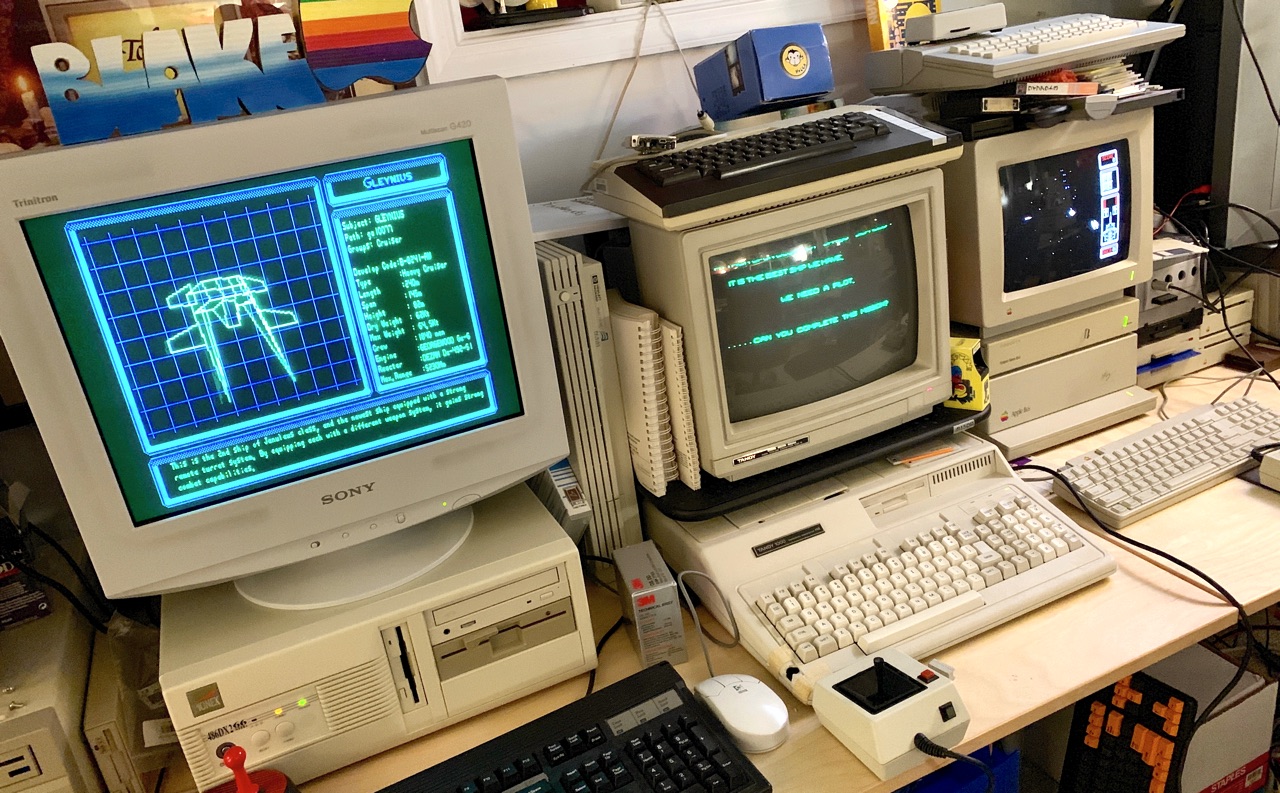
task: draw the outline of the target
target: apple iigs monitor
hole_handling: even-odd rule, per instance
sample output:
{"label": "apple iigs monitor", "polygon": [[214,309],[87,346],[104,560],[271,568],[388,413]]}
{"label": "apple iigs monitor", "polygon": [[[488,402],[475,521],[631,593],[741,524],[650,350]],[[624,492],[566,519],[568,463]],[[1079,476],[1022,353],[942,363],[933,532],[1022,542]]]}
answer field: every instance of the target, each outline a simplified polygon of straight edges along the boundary
{"label": "apple iigs monitor", "polygon": [[950,395],[945,253],[942,214],[942,177],[933,168],[792,205],[679,231],[633,222],[632,238],[642,302],[684,328],[691,397],[702,467],[717,477],[733,481],[833,449],[929,413]]}
{"label": "apple iigs monitor", "polygon": [[334,552],[371,555],[382,580],[408,580],[382,566],[418,554],[424,565],[458,547],[470,525],[459,508],[522,480],[566,454],[567,445],[505,84],[495,79],[428,88],[16,157],[0,162],[0,328],[101,580],[111,597],[166,592],[246,577]]}
{"label": "apple iigs monitor", "polygon": [[1070,121],[1045,129],[1034,129],[966,143],[963,156],[943,166],[946,183],[946,229],[950,274],[952,320],[988,329],[1015,327],[1061,315],[1117,296],[1125,289],[1150,277],[1151,270],[1152,142],[1151,112],[1117,114],[1106,119]]}

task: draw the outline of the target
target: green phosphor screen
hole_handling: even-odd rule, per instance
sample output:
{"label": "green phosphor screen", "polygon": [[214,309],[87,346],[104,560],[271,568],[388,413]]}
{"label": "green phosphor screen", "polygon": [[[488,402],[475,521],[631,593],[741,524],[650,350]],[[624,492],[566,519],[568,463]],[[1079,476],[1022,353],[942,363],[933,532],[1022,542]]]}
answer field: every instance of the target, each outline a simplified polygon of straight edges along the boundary
{"label": "green phosphor screen", "polygon": [[455,142],[27,220],[22,224],[131,514],[138,525],[514,417],[522,408],[471,142]]}

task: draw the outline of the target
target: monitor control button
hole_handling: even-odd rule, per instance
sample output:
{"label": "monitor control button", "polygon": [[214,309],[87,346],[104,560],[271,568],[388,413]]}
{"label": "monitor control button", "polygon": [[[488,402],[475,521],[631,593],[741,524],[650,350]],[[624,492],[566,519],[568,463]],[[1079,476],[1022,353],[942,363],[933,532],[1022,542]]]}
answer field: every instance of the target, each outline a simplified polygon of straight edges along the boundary
{"label": "monitor control button", "polygon": [[395,519],[398,524],[402,524],[406,522],[406,517],[405,513],[396,513]]}

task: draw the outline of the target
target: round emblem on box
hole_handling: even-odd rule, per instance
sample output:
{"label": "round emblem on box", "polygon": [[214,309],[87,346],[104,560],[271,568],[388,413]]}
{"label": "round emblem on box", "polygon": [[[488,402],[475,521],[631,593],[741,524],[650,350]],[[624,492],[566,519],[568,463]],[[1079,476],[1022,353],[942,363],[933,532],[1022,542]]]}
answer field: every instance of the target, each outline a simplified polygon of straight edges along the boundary
{"label": "round emblem on box", "polygon": [[789,44],[781,51],[781,64],[784,71],[792,78],[801,78],[808,72],[810,65],[810,59],[806,50],[798,44]]}

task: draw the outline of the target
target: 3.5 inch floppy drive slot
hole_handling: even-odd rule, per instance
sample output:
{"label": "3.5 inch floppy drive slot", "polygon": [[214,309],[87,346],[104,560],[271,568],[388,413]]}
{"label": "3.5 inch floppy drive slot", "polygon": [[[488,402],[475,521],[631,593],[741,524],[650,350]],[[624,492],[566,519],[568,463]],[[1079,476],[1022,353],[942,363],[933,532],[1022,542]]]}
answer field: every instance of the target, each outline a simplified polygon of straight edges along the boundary
{"label": "3.5 inch floppy drive slot", "polygon": [[470,633],[433,646],[439,678],[444,681],[520,651],[535,647],[560,637],[573,634],[577,629],[570,597],[531,610],[519,616],[480,628]]}
{"label": "3.5 inch floppy drive slot", "polygon": [[430,611],[426,616],[439,679],[445,681],[499,659],[573,633],[577,630],[569,583],[557,566]]}

